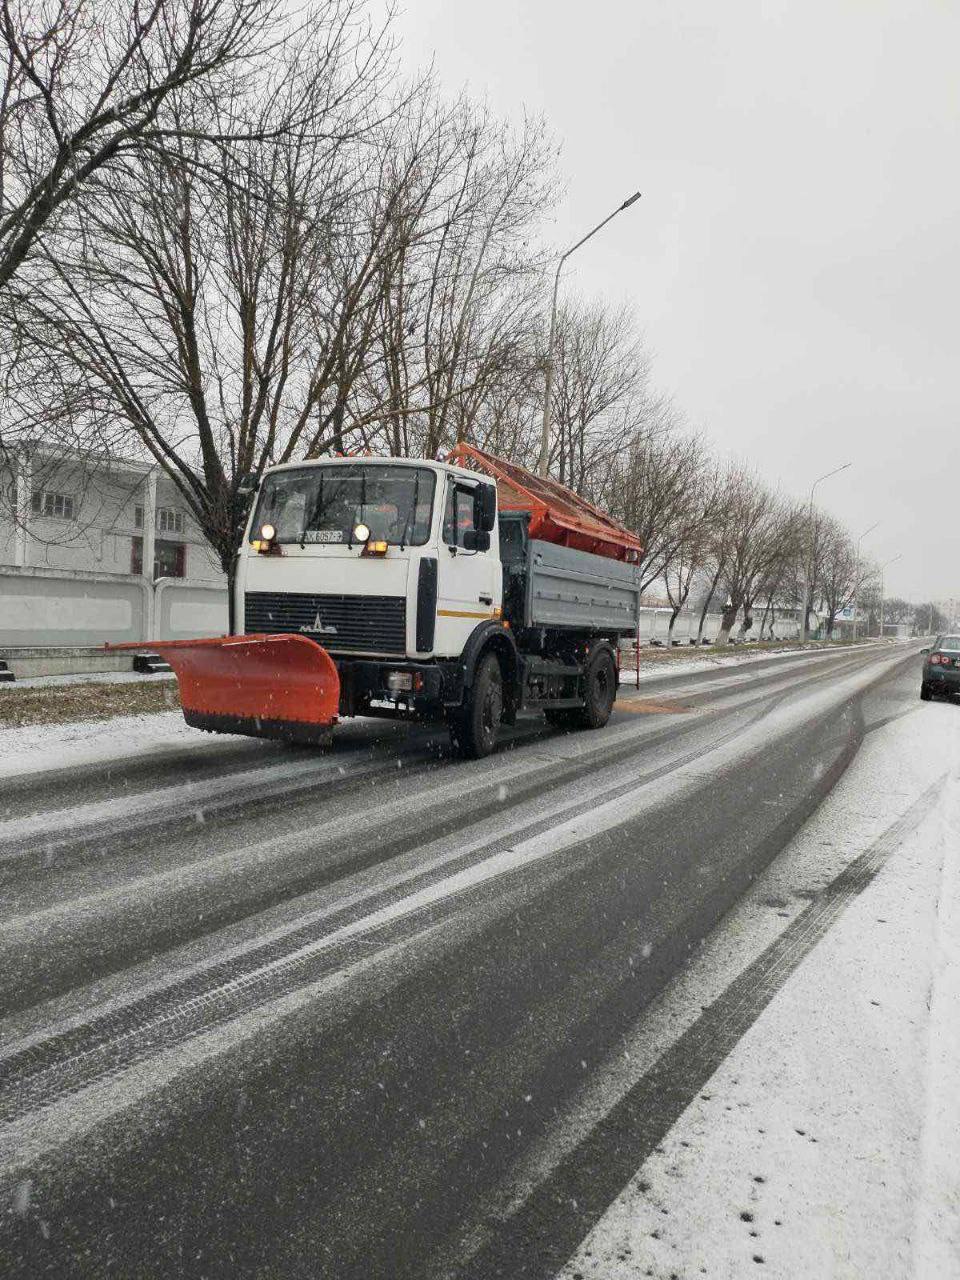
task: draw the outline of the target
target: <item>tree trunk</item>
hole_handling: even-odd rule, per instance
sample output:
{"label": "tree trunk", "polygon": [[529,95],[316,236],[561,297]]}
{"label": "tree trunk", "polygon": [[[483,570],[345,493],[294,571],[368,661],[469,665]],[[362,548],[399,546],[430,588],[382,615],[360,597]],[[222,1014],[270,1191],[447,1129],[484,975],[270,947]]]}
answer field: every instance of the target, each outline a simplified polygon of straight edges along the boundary
{"label": "tree trunk", "polygon": [[697,637],[697,645],[701,645],[706,617],[715,594],[723,568],[722,563],[716,573],[711,583],[709,591],[704,603],[700,616]]}
{"label": "tree trunk", "polygon": [[769,618],[770,624],[771,640],[774,622],[774,620],[771,616],[772,610],[772,605],[769,597],[762,616],[758,638],[761,643],[764,638],[764,634]]}
{"label": "tree trunk", "polygon": [[228,635],[238,635],[234,587],[236,578],[238,554],[234,554],[227,570],[228,612]]}
{"label": "tree trunk", "polygon": [[724,646],[729,643],[729,638],[740,608],[739,603],[735,602],[723,608],[720,630],[714,642],[718,646]]}
{"label": "tree trunk", "polygon": [[672,648],[673,640],[673,635],[675,623],[680,611],[680,606],[675,604],[672,609],[670,621],[668,627],[667,646]]}

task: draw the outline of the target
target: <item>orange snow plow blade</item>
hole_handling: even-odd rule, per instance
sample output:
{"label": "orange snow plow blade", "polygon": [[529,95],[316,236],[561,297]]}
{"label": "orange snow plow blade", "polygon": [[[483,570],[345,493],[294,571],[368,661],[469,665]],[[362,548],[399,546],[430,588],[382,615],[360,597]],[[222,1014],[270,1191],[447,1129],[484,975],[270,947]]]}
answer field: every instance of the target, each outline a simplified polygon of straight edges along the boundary
{"label": "orange snow plow blade", "polygon": [[326,650],[307,636],[296,634],[260,634],[133,644],[106,644],[107,650],[151,650],[163,655],[177,676],[184,719],[192,726],[213,731],[308,742],[325,741],[338,717],[340,686],[338,670]]}

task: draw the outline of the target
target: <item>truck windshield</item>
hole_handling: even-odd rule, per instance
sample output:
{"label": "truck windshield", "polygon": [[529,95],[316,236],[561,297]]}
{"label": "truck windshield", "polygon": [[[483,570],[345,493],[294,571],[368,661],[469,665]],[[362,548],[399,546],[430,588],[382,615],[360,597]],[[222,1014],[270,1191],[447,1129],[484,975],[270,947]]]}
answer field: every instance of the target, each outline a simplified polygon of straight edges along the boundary
{"label": "truck windshield", "polygon": [[273,524],[278,543],[323,544],[347,544],[354,540],[353,531],[359,523],[368,526],[371,538],[395,545],[423,545],[429,538],[436,476],[430,469],[412,466],[380,466],[359,462],[356,466],[313,466],[270,473],[264,480],[250,537],[256,539],[263,524]]}

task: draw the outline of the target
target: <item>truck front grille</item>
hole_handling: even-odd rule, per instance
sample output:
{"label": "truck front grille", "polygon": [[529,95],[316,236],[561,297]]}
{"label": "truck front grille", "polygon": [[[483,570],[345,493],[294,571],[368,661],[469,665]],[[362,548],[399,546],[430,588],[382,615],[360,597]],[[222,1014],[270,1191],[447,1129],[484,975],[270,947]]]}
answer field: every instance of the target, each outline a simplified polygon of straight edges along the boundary
{"label": "truck front grille", "polygon": [[401,654],[406,652],[406,602],[404,597],[340,595],[320,595],[292,593],[248,592],[245,597],[245,633],[302,633],[317,641],[327,650]]}

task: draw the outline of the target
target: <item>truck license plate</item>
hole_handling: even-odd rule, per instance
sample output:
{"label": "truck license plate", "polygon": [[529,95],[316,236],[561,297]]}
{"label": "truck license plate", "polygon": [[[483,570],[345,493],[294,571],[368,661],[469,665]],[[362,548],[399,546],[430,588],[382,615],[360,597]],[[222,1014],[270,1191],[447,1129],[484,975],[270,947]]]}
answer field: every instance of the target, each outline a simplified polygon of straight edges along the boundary
{"label": "truck license plate", "polygon": [[304,540],[308,543],[341,543],[345,540],[342,531],[338,530],[324,529],[326,530],[311,530],[307,532]]}

